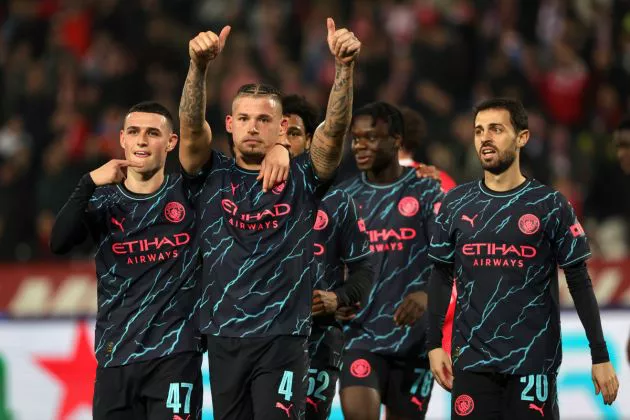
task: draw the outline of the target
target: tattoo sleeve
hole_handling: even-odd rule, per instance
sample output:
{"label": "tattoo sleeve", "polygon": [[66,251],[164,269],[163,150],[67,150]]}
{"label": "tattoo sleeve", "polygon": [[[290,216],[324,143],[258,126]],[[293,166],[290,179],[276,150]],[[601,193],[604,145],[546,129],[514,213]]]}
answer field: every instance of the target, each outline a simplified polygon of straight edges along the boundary
{"label": "tattoo sleeve", "polygon": [[205,120],[206,102],[206,71],[198,68],[191,62],[182,93],[179,108],[180,130],[180,142],[179,157],[182,165],[186,172],[192,173],[198,171],[209,158],[211,153],[210,149],[211,133],[210,127]]}
{"label": "tattoo sleeve", "polygon": [[350,123],[353,98],[353,64],[346,65],[337,62],[334,84],[331,90],[324,123],[318,127],[314,134],[310,152],[315,171],[320,178],[326,180],[332,178],[341,160],[344,138]]}

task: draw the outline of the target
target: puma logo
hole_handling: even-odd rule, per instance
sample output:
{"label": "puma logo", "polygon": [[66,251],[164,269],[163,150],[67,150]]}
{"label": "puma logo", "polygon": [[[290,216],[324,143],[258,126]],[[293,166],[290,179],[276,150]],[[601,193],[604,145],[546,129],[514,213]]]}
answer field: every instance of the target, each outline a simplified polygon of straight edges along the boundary
{"label": "puma logo", "polygon": [[124,228],[122,224],[125,220],[125,218],[122,218],[122,220],[120,222],[113,217],[112,216],[111,221],[114,225],[118,226],[120,230],[124,233]]}
{"label": "puma logo", "polygon": [[530,403],[528,408],[539,412],[543,418],[544,416],[544,411],[543,413],[544,405],[546,404],[542,403],[544,404],[540,407],[539,407],[532,403]]}
{"label": "puma logo", "polygon": [[239,184],[235,184],[231,183],[231,187],[232,195],[234,195],[236,190],[240,185]]}
{"label": "puma logo", "polygon": [[412,403],[417,406],[419,411],[422,411],[423,405],[423,403],[415,396],[414,395],[411,399],[411,403]]}
{"label": "puma logo", "polygon": [[190,413],[186,418],[182,418],[182,417],[178,415],[174,415],[173,418],[173,420],[190,420]]}
{"label": "puma logo", "polygon": [[282,403],[278,402],[277,402],[275,406],[277,408],[279,408],[286,412],[288,418],[290,418],[290,410],[293,406],[293,404],[290,404],[289,407],[285,407]]}
{"label": "puma logo", "polygon": [[478,214],[475,214],[475,215],[472,219],[466,215],[462,215],[461,220],[464,221],[469,222],[471,226],[472,227],[474,228],[475,219],[477,218]]}
{"label": "puma logo", "polygon": [[317,412],[318,414],[318,404],[309,397],[307,397],[306,402],[308,404],[312,406],[316,414]]}

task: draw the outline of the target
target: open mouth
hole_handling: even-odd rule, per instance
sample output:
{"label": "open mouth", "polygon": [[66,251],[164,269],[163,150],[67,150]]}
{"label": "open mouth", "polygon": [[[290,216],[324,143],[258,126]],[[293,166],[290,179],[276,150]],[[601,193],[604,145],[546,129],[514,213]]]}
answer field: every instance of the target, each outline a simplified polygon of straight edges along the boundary
{"label": "open mouth", "polygon": [[140,158],[140,159],[144,159],[150,157],[150,153],[143,151],[136,151],[138,152],[134,152],[134,156]]}
{"label": "open mouth", "polygon": [[482,147],[480,150],[480,155],[483,157],[491,157],[496,155],[497,153],[496,149],[492,147]]}
{"label": "open mouth", "polygon": [[357,163],[362,164],[367,163],[371,158],[371,156],[369,155],[358,155],[354,158],[356,158]]}

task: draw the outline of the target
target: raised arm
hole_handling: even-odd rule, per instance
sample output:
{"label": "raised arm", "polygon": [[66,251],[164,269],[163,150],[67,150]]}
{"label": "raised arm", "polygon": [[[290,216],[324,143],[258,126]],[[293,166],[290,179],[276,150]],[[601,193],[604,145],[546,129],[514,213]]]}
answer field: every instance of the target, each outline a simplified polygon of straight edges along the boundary
{"label": "raised arm", "polygon": [[201,32],[189,42],[190,63],[179,106],[180,132],[179,160],[184,170],[188,173],[193,174],[199,171],[208,160],[211,154],[210,146],[212,137],[212,133],[209,125],[205,119],[206,105],[206,75],[209,63],[222,51],[231,28],[226,25],[218,36],[212,32]]}
{"label": "raised arm", "polygon": [[344,138],[350,124],[353,98],[353,78],[354,62],[360,51],[361,43],[353,34],[346,29],[336,30],[334,20],[328,17],[327,24],[328,32],[327,39],[330,50],[334,56],[336,69],[334,83],[330,93],[325,120],[315,131],[311,145],[310,154],[316,174],[323,180],[331,179],[340,163],[341,159]]}

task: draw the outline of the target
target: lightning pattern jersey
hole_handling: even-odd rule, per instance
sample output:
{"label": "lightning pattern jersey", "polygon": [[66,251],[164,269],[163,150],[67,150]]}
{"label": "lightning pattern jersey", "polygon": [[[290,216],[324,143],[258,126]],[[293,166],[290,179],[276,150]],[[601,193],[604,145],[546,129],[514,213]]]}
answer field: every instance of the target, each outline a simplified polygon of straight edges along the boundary
{"label": "lightning pattern jersey", "polygon": [[310,332],[311,295],[314,277],[312,232],[316,214],[319,184],[309,155],[304,154],[291,161],[289,179],[266,193],[262,192],[262,182],[257,180],[258,171],[248,171],[237,166],[234,159],[213,150],[211,158],[206,166],[196,178],[202,184],[198,201],[198,216],[201,225],[200,232],[202,254],[204,266],[201,317],[201,332],[216,336],[238,338],[283,335],[307,336]]}
{"label": "lightning pattern jersey", "polygon": [[443,196],[439,183],[429,178],[417,178],[413,168],[405,168],[403,174],[396,182],[386,185],[375,185],[368,182],[364,174],[360,177],[347,181],[339,186],[353,198],[362,211],[372,252],[372,263],[375,273],[375,281],[368,301],[344,330],[346,338],[346,350],[362,350],[399,357],[421,357],[426,354],[425,341],[427,324],[425,315],[412,326],[397,327],[393,319],[396,310],[408,294],[427,289],[432,264],[428,257],[429,237],[429,225]]}
{"label": "lightning pattern jersey", "polygon": [[195,219],[188,182],[179,174],[166,175],[160,190],[150,195],[133,194],[122,185],[108,185],[96,188],[89,202],[84,219],[98,247],[95,258],[98,284],[98,309],[96,326],[95,351],[99,366],[106,367],[153,359],[185,351],[202,351],[201,339],[197,323],[197,310],[200,304],[200,257],[195,242]]}
{"label": "lightning pattern jersey", "polygon": [[590,254],[586,237],[571,206],[561,194],[531,178],[512,191],[498,192],[490,190],[480,181],[462,185],[449,192],[442,205],[432,233],[430,256],[436,261],[454,263],[457,291],[457,304],[454,323],[453,342],[453,359],[455,368],[463,371],[498,372],[519,375],[556,373],[561,361],[560,320],[559,316],[557,266],[566,267],[586,259]]}
{"label": "lightning pattern jersey", "polygon": [[[314,227],[315,257],[315,284],[314,289],[331,291],[339,287],[343,284],[345,277],[345,263],[357,262],[363,259],[368,258],[370,254],[369,243],[364,223],[352,198],[346,193],[339,189],[334,189],[325,195],[318,210]],[[328,363],[332,366],[338,366],[341,361],[341,352],[343,344],[343,336],[340,324],[335,321],[333,316],[319,316],[314,318],[313,330],[309,339],[309,353],[311,357]]]}

